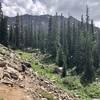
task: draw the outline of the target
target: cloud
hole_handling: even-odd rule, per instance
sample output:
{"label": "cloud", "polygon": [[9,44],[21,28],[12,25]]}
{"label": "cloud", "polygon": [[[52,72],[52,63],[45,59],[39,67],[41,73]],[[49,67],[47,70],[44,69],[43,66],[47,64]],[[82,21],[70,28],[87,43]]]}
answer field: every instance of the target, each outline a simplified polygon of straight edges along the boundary
{"label": "cloud", "polygon": [[[63,13],[65,17],[66,16],[67,18],[68,14],[69,13],[76,18],[80,19],[80,18],[83,13],[85,18],[86,13],[85,15],[86,9],[86,0],[1,0],[3,3],[3,10],[5,15],[11,16],[15,16],[17,14],[15,13],[24,14],[34,14],[32,15],[41,14],[55,14],[57,11],[60,15],[60,13]],[[88,3],[89,8],[89,12],[91,20],[92,19],[94,19],[95,23],[100,26],[98,23],[100,23],[100,0],[88,0],[87,5]]]}
{"label": "cloud", "polygon": [[3,0],[3,10],[5,15],[10,16],[16,16],[17,13],[22,14],[41,14],[42,12],[47,13],[47,9],[46,9],[45,5],[44,5],[38,1],[36,2],[31,1],[33,0],[26,0],[28,1],[24,0]]}

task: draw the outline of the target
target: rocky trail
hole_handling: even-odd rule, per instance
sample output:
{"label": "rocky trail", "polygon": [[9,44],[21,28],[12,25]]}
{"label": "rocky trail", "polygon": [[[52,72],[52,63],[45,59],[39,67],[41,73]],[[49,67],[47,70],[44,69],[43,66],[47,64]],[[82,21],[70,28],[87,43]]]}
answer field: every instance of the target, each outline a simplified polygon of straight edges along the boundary
{"label": "rocky trail", "polygon": [[25,62],[23,62],[19,56],[12,50],[7,48],[0,44],[0,98],[3,98],[1,100],[77,100],[74,95],[71,94],[62,90],[62,89],[57,88],[54,84],[47,79],[41,76],[40,76],[30,68],[31,65],[29,63]]}

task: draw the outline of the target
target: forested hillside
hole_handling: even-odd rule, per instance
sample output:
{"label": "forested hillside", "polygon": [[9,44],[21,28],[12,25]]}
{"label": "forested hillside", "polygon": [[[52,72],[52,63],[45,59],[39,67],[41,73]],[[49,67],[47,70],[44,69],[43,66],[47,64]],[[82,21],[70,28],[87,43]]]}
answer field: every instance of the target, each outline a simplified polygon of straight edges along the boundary
{"label": "forested hillside", "polygon": [[80,77],[80,81],[83,86],[87,86],[89,84],[94,82],[100,75],[100,29],[95,27],[94,25],[94,21],[89,16],[89,9],[87,5],[86,8],[86,15],[80,15],[80,21],[71,16],[70,15],[67,19],[63,14],[60,15],[56,13],[55,16],[49,15],[34,16],[30,15],[22,15],[22,16],[17,13],[16,17],[8,17],[3,15],[1,3],[0,6],[0,43],[6,46],[15,50],[19,49],[21,50],[28,51],[26,50],[31,51],[34,49],[38,49],[43,53],[45,53],[49,55],[52,60],[57,66],[62,67],[63,71],[62,69],[61,78],[67,77],[66,76],[68,75],[67,71],[71,69],[71,75],[79,75]]}
{"label": "forested hillside", "polygon": [[82,74],[82,79],[81,81],[86,83],[91,82],[92,82],[95,80],[95,76],[96,72],[99,67],[99,62],[100,64],[99,58],[100,60],[99,53],[99,40],[100,42],[99,36],[100,38],[99,33],[94,26],[94,24],[93,20],[90,20],[89,13],[89,9],[87,6],[86,13],[85,19],[83,15],[81,17],[81,21],[79,21],[72,17],[66,18],[65,18],[62,13],[61,16],[56,13],[56,15],[54,16],[47,15],[41,16],[34,16],[28,15],[20,16],[18,13],[17,16],[14,18],[8,18],[4,16],[1,8],[0,12],[1,18],[0,42],[5,45],[15,49],[21,49],[23,50],[29,48],[34,48],[39,49],[43,52],[46,52],[50,54],[55,60],[58,66],[63,67],[63,70],[62,77],[65,77],[67,68],[71,68],[75,67],[76,74]]}

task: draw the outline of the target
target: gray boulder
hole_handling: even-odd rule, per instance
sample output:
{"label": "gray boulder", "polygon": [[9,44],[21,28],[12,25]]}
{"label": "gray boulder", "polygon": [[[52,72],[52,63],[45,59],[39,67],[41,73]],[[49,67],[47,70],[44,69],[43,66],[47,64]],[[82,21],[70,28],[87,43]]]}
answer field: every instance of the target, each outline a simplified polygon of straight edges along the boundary
{"label": "gray boulder", "polygon": [[63,68],[61,67],[55,67],[53,71],[53,73],[60,74],[62,73]]}
{"label": "gray boulder", "polygon": [[0,67],[5,67],[7,63],[5,62],[0,62]]}

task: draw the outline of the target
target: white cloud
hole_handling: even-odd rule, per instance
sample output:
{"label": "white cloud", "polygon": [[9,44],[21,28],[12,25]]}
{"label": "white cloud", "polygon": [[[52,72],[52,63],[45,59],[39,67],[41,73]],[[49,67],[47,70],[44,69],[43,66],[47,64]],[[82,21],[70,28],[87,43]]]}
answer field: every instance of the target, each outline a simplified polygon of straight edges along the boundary
{"label": "white cloud", "polygon": [[25,13],[30,14],[38,14],[47,13],[47,9],[46,6],[41,3],[37,0],[37,2],[33,2],[32,0],[26,0],[28,1],[24,0],[3,0],[3,10],[5,15],[10,16],[16,16],[17,13],[22,14],[27,14]]}
{"label": "white cloud", "polygon": [[96,21],[95,23],[95,27],[96,26],[100,28],[100,21]]}

